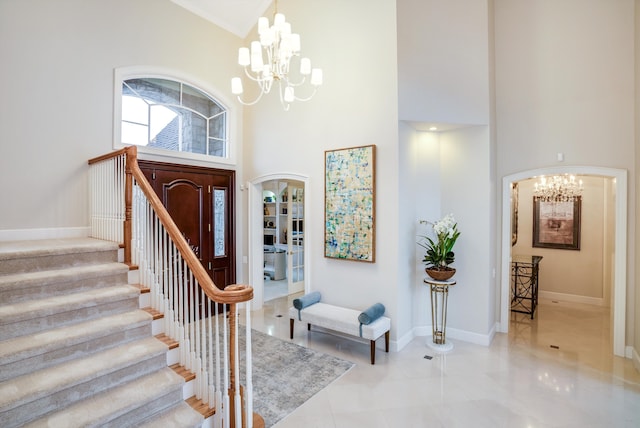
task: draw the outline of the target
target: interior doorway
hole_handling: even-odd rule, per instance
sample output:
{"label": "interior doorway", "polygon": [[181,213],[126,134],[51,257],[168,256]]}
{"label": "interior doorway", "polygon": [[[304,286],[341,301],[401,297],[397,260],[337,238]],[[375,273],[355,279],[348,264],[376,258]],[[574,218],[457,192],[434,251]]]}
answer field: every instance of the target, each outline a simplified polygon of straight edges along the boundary
{"label": "interior doorway", "polygon": [[502,238],[500,310],[501,313],[499,331],[506,333],[509,331],[511,291],[511,253],[513,233],[511,226],[512,222],[512,210],[511,201],[513,185],[517,182],[538,176],[568,173],[576,175],[589,175],[611,178],[613,185],[614,211],[613,263],[613,281],[611,305],[613,329],[613,354],[624,357],[626,352],[625,345],[625,334],[626,310],[625,306],[626,294],[626,277],[627,255],[626,249],[627,217],[627,175],[625,170],[594,167],[555,167],[528,171],[503,177],[502,207]]}
{"label": "interior doorway", "polygon": [[304,232],[305,217],[304,212],[304,184],[296,180],[286,180],[280,179],[263,182],[263,274],[264,285],[263,302],[303,291],[305,271],[304,256],[305,247]]}
{"label": "interior doorway", "polygon": [[306,192],[308,177],[291,174],[275,174],[261,177],[251,182],[249,189],[249,279],[254,288],[253,310],[259,309],[265,301],[279,297],[286,296],[308,290],[309,235],[306,231],[310,221]]}

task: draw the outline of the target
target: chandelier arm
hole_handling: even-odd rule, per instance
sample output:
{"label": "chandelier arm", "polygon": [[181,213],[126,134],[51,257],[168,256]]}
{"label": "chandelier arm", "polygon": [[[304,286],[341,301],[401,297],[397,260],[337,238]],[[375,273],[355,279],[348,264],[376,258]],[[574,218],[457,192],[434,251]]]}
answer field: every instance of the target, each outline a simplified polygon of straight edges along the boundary
{"label": "chandelier arm", "polygon": [[303,85],[306,81],[306,76],[302,76],[302,79],[298,82],[292,82],[287,78],[285,79],[288,85],[293,87],[297,87]]}
{"label": "chandelier arm", "polygon": [[245,66],[245,73],[248,78],[255,82],[257,82],[260,87],[262,93],[269,93],[271,89],[273,80],[271,79],[264,79],[257,77],[252,76],[249,72]]}
{"label": "chandelier arm", "polygon": [[253,81],[261,83],[263,79],[260,78],[251,74],[247,68],[246,65],[244,68],[245,74],[247,77]]}
{"label": "chandelier arm", "polygon": [[277,65],[275,60],[274,59],[274,44],[264,48],[265,52],[266,50],[267,58],[267,64],[269,64],[271,71],[275,78],[276,75],[280,76],[279,75],[279,71],[276,66]]}
{"label": "chandelier arm", "polygon": [[316,93],[318,88],[316,87],[315,86],[313,92],[309,96],[305,98],[295,96],[295,100],[305,102],[311,100],[311,99],[315,94]]}
{"label": "chandelier arm", "polygon": [[245,105],[250,106],[254,105],[259,102],[265,92],[263,91],[261,91],[257,98],[253,101],[249,102],[246,102],[241,99],[239,95],[238,94],[237,99],[241,104]]}

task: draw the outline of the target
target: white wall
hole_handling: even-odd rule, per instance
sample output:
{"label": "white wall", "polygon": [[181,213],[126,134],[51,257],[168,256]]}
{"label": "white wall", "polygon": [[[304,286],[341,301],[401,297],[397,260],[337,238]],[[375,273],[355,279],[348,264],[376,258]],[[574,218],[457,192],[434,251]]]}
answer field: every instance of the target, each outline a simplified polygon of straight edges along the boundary
{"label": "white wall", "polygon": [[[495,4],[496,16],[496,61],[498,133],[498,167],[500,175],[556,164],[556,153],[564,153],[565,163],[619,167],[633,170],[633,108],[634,104],[633,85],[633,0],[583,0],[538,0],[533,2],[525,0],[497,0]],[[611,150],[611,144],[616,144],[616,150]]]}
{"label": "white wall", "polygon": [[[634,77],[634,0],[580,0],[536,0],[495,0],[497,159],[497,175],[499,179],[512,173],[560,165],[587,165],[626,169],[635,178]],[[632,279],[635,274],[635,242],[631,239],[627,261],[627,343],[632,343],[635,291]],[[629,182],[628,219],[635,219],[636,189],[635,179]],[[635,222],[628,223],[628,236],[635,236]],[[556,153],[564,153],[564,162],[557,162]]]}
{"label": "white wall", "polygon": [[[410,122],[464,124],[480,124],[484,125],[440,133],[416,132],[412,138],[407,137],[400,144],[407,144],[408,162],[399,166],[402,172],[410,166],[415,184],[415,219],[437,220],[451,212],[457,219],[462,234],[455,248],[458,285],[451,290],[448,326],[448,336],[488,344],[495,324],[496,287],[493,272],[495,265],[495,220],[491,215],[495,202],[495,179],[491,169],[495,150],[491,145],[492,103],[490,89],[492,37],[490,26],[490,1],[460,0],[444,2],[428,0],[399,0],[398,5],[398,52],[400,119]],[[413,305],[416,334],[430,334],[429,290],[422,284],[425,274],[421,262],[422,254],[415,244],[415,232],[412,240],[403,238],[401,245],[414,245]],[[423,234],[430,231],[427,226],[417,226],[416,231]]]}
{"label": "white wall", "polygon": [[[635,13],[634,17],[635,25],[635,88],[634,94],[635,98],[635,126],[636,130],[635,137],[635,165],[636,171],[640,171],[640,150],[636,149],[640,146],[640,116],[640,0],[635,0]],[[635,285],[635,319],[633,363],[636,369],[640,371],[640,270],[636,270]],[[640,219],[636,219],[635,239],[636,247],[640,241],[640,227],[637,226]],[[640,265],[640,248],[635,253],[635,261],[634,265]],[[640,199],[636,199],[636,212],[640,212]],[[636,188],[640,187],[640,177],[636,177]]]}
{"label": "white wall", "polygon": [[471,341],[488,344],[495,325],[495,280],[493,276],[492,255],[491,249],[494,243],[492,236],[490,209],[493,203],[491,196],[491,188],[489,128],[485,126],[478,126],[442,133],[440,137],[441,151],[441,214],[454,213],[461,234],[456,245],[456,260],[454,265],[457,269],[456,276],[457,284],[450,292],[449,298],[448,325],[453,331],[449,335]]}
{"label": "white wall", "polygon": [[[235,69],[229,58],[235,58],[240,40],[169,1],[137,0],[115,0],[106,2],[29,0],[0,2],[0,55],[2,62],[3,91],[0,100],[0,127],[2,134],[0,152],[0,197],[1,202],[0,231],[7,235],[13,230],[36,229],[70,229],[87,227],[87,159],[112,151],[113,74],[115,67],[143,65],[173,69],[218,89],[221,95],[229,95],[229,80]],[[239,142],[239,129],[232,129],[233,137]]]}
{"label": "white wall", "polygon": [[[302,54],[310,58],[313,66],[323,67],[324,84],[312,100],[306,103],[294,103],[289,112],[283,112],[276,94],[265,96],[259,104],[245,108],[245,180],[250,181],[263,175],[286,172],[310,176],[306,197],[309,209],[306,213],[305,240],[310,259],[310,287],[322,293],[324,301],[361,309],[377,302],[383,302],[392,321],[392,339],[410,327],[411,310],[399,307],[398,260],[398,138],[395,0],[366,0],[310,2],[285,0],[278,3],[278,8],[301,36]],[[326,150],[367,145],[376,144],[376,262],[367,263],[324,258],[324,154]]]}
{"label": "white wall", "polygon": [[489,59],[488,2],[475,0],[398,0],[398,34],[399,116],[401,120],[423,122],[439,122],[473,124],[488,124],[490,115],[489,92]]}
{"label": "white wall", "polygon": [[419,235],[429,235],[431,231],[427,225],[419,224],[421,220],[435,221],[441,217],[441,170],[439,134],[432,132],[418,132],[401,121],[401,131],[400,149],[401,155],[399,172],[401,176],[400,189],[401,222],[407,226],[401,229],[402,254],[409,254],[398,261],[401,270],[408,272],[406,296],[412,303],[404,307],[412,309],[412,323],[416,335],[427,335],[432,333],[428,327],[431,323],[429,292],[423,281],[425,274],[423,262],[424,251],[417,243]]}
{"label": "white wall", "polygon": [[422,259],[424,255],[423,249],[415,244],[418,235],[433,236],[431,226],[418,224],[420,220],[435,221],[450,213],[455,216],[461,235],[454,248],[455,258],[453,265],[457,270],[454,278],[458,283],[449,290],[448,333],[449,337],[485,344],[489,343],[495,323],[495,280],[492,275],[492,231],[490,227],[491,183],[489,165],[490,151],[487,126],[477,126],[443,133],[408,131],[402,132],[401,151],[405,153],[401,176],[406,175],[403,181],[412,192],[404,194],[401,200],[413,201],[415,213],[411,223],[411,235],[402,240],[402,246],[413,247],[414,256],[410,292],[413,297],[414,327],[415,335],[429,335],[431,322],[429,289],[423,282],[425,275]]}
{"label": "white wall", "polygon": [[[245,163],[248,180],[279,172],[306,174],[310,177],[306,196],[312,208],[306,213],[311,289],[321,291],[324,301],[361,309],[380,300],[392,319],[392,339],[401,345],[413,333],[414,320],[429,320],[427,288],[422,283],[424,275],[416,250],[417,219],[424,218],[434,220],[451,211],[459,217],[464,236],[459,246],[460,290],[450,322],[451,329],[460,331],[459,337],[486,342],[495,321],[495,289],[491,275],[491,251],[492,239],[489,215],[492,203],[491,192],[489,134],[488,127],[469,128],[440,135],[417,133],[398,123],[397,94],[395,6],[393,1],[340,1],[321,4],[284,1],[278,7],[301,33],[303,53],[324,70],[325,84],[309,104],[295,104],[284,115],[275,95],[264,99],[257,105],[245,108]],[[377,147],[376,263],[370,264],[323,258],[324,150],[373,144]],[[482,75],[474,84],[473,101],[458,99],[453,85],[445,90],[443,97],[450,96],[452,105],[459,105],[459,113],[447,116],[452,122],[489,121],[488,76],[489,67],[487,13],[485,4],[482,13],[473,15],[474,26],[469,26],[466,14],[461,26],[482,50],[484,59],[482,65],[475,63],[471,75]],[[454,22],[460,20],[459,9],[446,9],[442,12]],[[463,113],[469,102],[483,106],[472,115]],[[469,76],[459,74],[453,81],[461,83]],[[367,10],[366,19],[362,19],[362,10]],[[407,48],[399,40],[398,49]],[[429,37],[438,38],[439,34],[431,33]],[[416,190],[410,196],[406,189]],[[400,27],[406,28],[399,17]]]}

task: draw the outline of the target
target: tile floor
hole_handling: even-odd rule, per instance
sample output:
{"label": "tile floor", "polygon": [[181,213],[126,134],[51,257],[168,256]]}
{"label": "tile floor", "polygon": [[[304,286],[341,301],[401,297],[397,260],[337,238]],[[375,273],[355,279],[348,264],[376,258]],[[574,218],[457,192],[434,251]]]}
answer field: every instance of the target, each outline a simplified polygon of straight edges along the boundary
{"label": "tile floor", "polygon": [[274,299],[280,297],[286,296],[288,293],[288,279],[278,280],[270,280],[265,279],[264,284],[263,293],[263,301],[266,302]]}
{"label": "tile floor", "polygon": [[[375,366],[369,365],[369,345],[318,331],[307,332],[306,328],[296,328],[293,342],[355,362],[356,366],[277,424],[276,428],[351,427],[529,427],[640,427],[640,373],[633,368],[631,360],[612,356],[611,351],[609,309],[585,305],[541,301],[533,321],[523,314],[513,314],[509,334],[497,334],[489,348],[454,340],[454,349],[446,354],[436,354],[426,345],[427,337],[417,337],[400,352],[387,354],[378,348]],[[266,303],[262,310],[253,312],[253,328],[288,341],[289,330],[287,312],[295,295],[276,299]]]}

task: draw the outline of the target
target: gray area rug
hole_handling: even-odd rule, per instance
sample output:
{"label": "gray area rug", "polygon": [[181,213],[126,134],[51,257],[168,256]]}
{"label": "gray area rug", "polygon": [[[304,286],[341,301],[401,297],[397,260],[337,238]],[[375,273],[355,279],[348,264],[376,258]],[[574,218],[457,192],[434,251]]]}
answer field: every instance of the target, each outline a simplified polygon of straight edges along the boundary
{"label": "gray area rug", "polygon": [[[264,418],[266,427],[271,427],[325,387],[341,376],[353,367],[354,363],[269,336],[252,329],[253,379],[253,398],[254,412],[259,414]],[[240,349],[244,349],[244,336],[239,341]],[[245,360],[242,352],[241,359]],[[242,384],[247,384],[241,379]]]}

